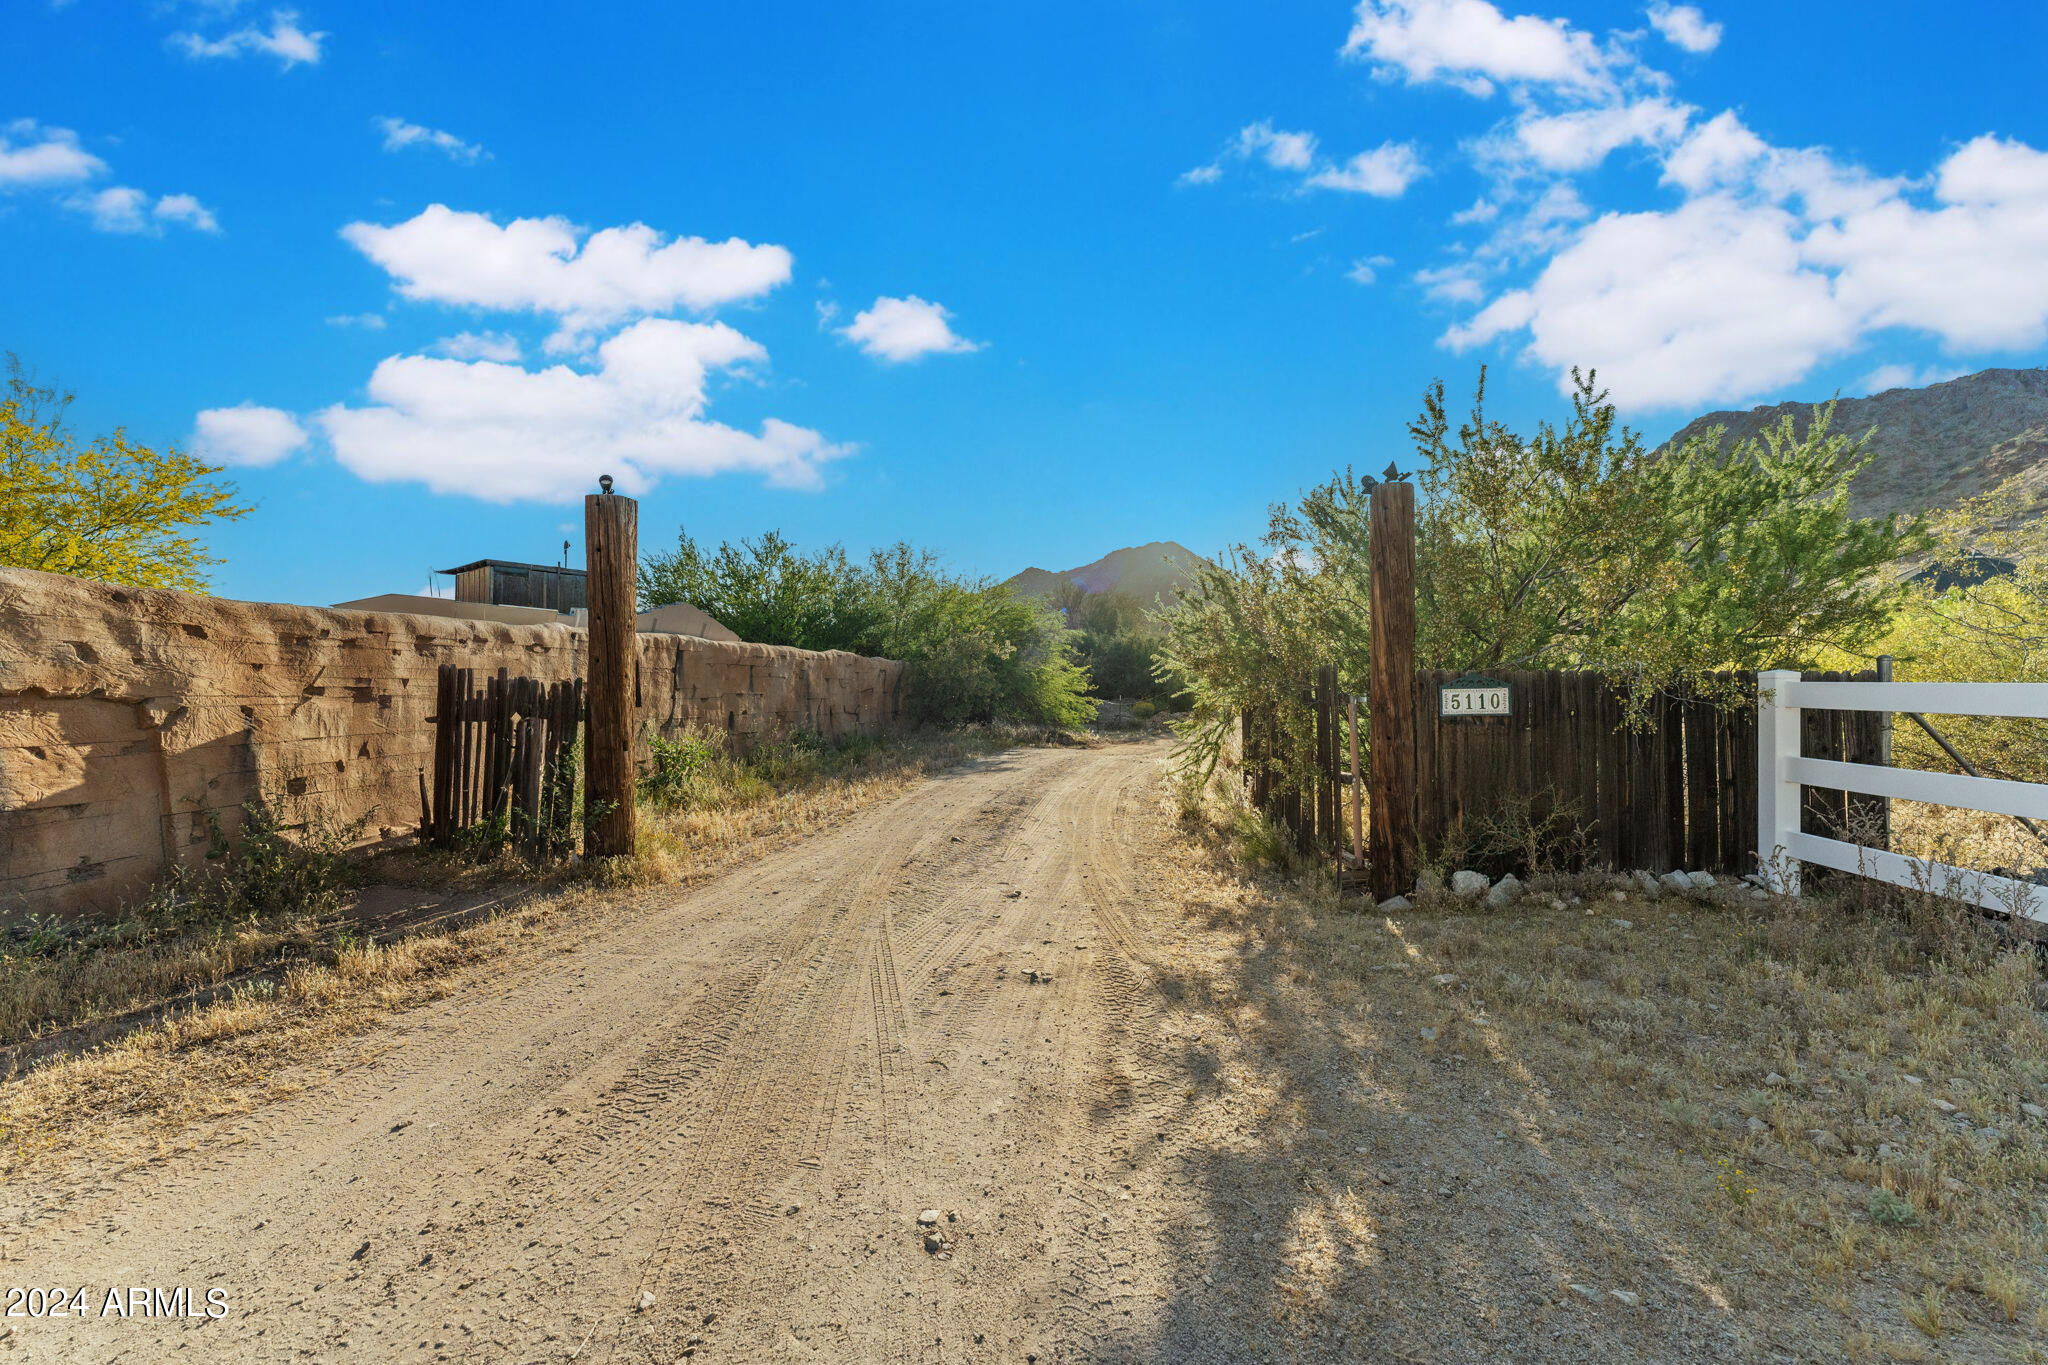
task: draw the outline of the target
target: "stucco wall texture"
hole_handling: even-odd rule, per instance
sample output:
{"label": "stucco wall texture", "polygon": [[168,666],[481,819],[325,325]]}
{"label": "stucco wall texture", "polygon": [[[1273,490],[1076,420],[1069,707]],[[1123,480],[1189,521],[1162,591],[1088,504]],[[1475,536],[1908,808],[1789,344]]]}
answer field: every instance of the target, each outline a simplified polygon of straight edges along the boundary
{"label": "stucco wall texture", "polygon": [[[419,772],[431,770],[437,671],[442,662],[553,681],[584,674],[585,630],[244,602],[184,593],[138,589],[0,567],[0,920],[37,912],[72,914],[114,909],[178,861],[197,862],[208,849],[209,815],[232,834],[245,802],[267,799],[291,817],[368,818],[366,838],[389,839],[414,833],[420,821]],[[884,729],[896,723],[902,666],[892,660],[647,633],[638,638],[640,739],[694,725],[727,733],[742,752],[764,738],[810,730],[831,737]]]}

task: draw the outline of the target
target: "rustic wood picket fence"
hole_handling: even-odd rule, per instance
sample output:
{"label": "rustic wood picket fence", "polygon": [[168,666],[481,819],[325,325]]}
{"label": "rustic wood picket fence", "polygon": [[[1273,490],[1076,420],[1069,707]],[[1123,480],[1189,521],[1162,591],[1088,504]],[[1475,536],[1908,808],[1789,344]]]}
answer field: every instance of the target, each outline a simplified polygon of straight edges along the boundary
{"label": "rustic wood picket fence", "polygon": [[[1424,853],[1442,851],[1487,817],[1514,807],[1532,824],[1562,832],[1568,824],[1585,836],[1571,857],[1581,863],[1659,872],[1680,869],[1738,875],[1754,871],[1757,810],[1755,675],[1718,674],[1696,695],[1657,694],[1641,727],[1624,725],[1627,697],[1600,674],[1586,672],[1508,671],[1492,676],[1513,691],[1512,715],[1451,720],[1438,716],[1437,688],[1460,679],[1459,673],[1425,670],[1414,674],[1416,788],[1408,795]],[[1300,697],[1300,721],[1291,734],[1274,713],[1241,717],[1245,779],[1252,803],[1287,831],[1298,850],[1357,863],[1360,789],[1348,758],[1352,744],[1369,754],[1369,737],[1358,735],[1356,711],[1338,691],[1333,670],[1325,669]],[[1807,710],[1800,715],[1805,754],[1863,764],[1885,762],[1888,718],[1871,712]],[[1835,836],[1853,828],[1867,847],[1888,845],[1887,805],[1884,799],[1808,787],[1801,821],[1807,832]],[[1492,875],[1528,872],[1510,853],[1470,853],[1471,865]],[[1814,672],[1808,681],[1863,681],[1877,675]]]}
{"label": "rustic wood picket fence", "polygon": [[432,792],[421,791],[426,814],[422,841],[445,848],[467,839],[481,842],[480,852],[495,853],[508,842],[534,861],[565,858],[574,846],[576,777],[572,756],[586,706],[582,679],[545,683],[501,670],[478,683],[475,670],[444,664],[439,669]]}

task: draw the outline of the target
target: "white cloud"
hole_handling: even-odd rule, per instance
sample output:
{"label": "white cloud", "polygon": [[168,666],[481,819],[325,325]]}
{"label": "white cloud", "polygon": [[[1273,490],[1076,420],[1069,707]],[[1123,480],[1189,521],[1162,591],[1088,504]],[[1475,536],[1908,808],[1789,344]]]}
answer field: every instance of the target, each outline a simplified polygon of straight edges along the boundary
{"label": "white cloud", "polygon": [[1908,364],[1893,363],[1879,366],[1859,381],[1856,391],[1866,395],[1880,393],[1890,389],[1906,387],[1924,387],[1956,378],[1963,372],[1951,367],[1935,366],[1914,367]]}
{"label": "white cloud", "polygon": [[1346,278],[1363,286],[1368,286],[1376,282],[1379,271],[1394,263],[1392,257],[1382,254],[1358,259],[1345,273]]}
{"label": "white cloud", "polygon": [[69,129],[43,126],[27,118],[0,125],[0,192],[70,189],[57,199],[62,205],[87,215],[101,232],[159,236],[166,224],[180,224],[208,234],[220,231],[216,216],[189,193],[155,197],[135,187],[114,185],[91,190],[82,184],[109,172],[107,162],[83,149],[76,134]]}
{"label": "white cloud", "polygon": [[1372,63],[1377,71],[1415,83],[1443,81],[1478,96],[1491,95],[1497,83],[1553,86],[1587,93],[1609,89],[1611,60],[1591,36],[1560,19],[1546,19],[1531,15],[1507,16],[1486,0],[1360,0],[1343,55]]}
{"label": "white cloud", "polygon": [[696,237],[668,238],[645,224],[606,228],[590,234],[559,217],[515,219],[501,227],[487,214],[457,211],[436,203],[409,220],[388,227],[359,221],[343,227],[342,237],[392,276],[401,295],[411,299],[502,310],[554,314],[562,327],[548,343],[551,350],[581,348],[593,332],[637,317],[687,308],[699,311],[760,296],[789,280],[792,255],[782,246],[752,244],[735,237],[719,243]]}
{"label": "white cloud", "polygon": [[1796,380],[1823,360],[1848,350],[1857,336],[1856,315],[1837,299],[1829,277],[1802,260],[1798,218],[1776,205],[1745,204],[1718,194],[1692,201],[1673,211],[1602,215],[1548,262],[1530,288],[1503,293],[1469,322],[1452,328],[1444,340],[1458,350],[1527,328],[1527,355],[1559,373],[1561,388],[1571,365],[1595,368],[1629,406],[1655,408],[1734,400]]}
{"label": "white cloud", "polygon": [[81,148],[77,135],[69,129],[43,126],[25,117],[0,126],[0,190],[70,184],[93,178],[109,169],[104,161]]}
{"label": "white cloud", "polygon": [[215,215],[190,194],[173,194],[159,197],[152,210],[152,215],[159,222],[180,223],[206,233],[218,233],[219,227]]}
{"label": "white cloud", "polygon": [[292,414],[276,408],[245,403],[235,407],[200,411],[190,443],[194,455],[219,464],[260,467],[274,464],[307,445],[308,434]]}
{"label": "white cloud", "polygon": [[1816,226],[1806,245],[1807,259],[1836,270],[1836,293],[1868,328],[1905,327],[1931,333],[1955,350],[2008,350],[2037,347],[2048,341],[2048,155],[2018,142],[1985,135],[1960,148],[1940,167],[1934,192],[1939,208],[1922,209],[1902,197],[1892,197]]}
{"label": "white cloud", "polygon": [[1490,200],[1482,197],[1467,208],[1452,215],[1450,221],[1452,225],[1458,226],[1479,225],[1491,222],[1498,217],[1500,210],[1498,205]]}
{"label": "white cloud", "polygon": [[424,147],[441,152],[452,160],[471,165],[489,155],[481,145],[468,142],[447,131],[430,128],[391,116],[379,116],[372,123],[384,133],[383,149],[395,152],[411,147]]}
{"label": "white cloud", "polygon": [[814,431],[770,418],[753,434],[705,419],[710,376],[765,361],[764,348],[725,324],[650,318],[632,324],[598,348],[596,370],[582,372],[560,364],[536,371],[488,360],[462,361],[414,355],[392,356],[379,364],[368,383],[370,407],[331,406],[317,416],[341,464],[371,482],[420,481],[437,492],[462,494],[496,502],[528,500],[566,501],[595,488],[599,474],[614,474],[624,492],[639,492],[666,475],[709,475],[733,471],[757,471],[775,485],[817,488],[823,463],[851,452]]}
{"label": "white cloud", "polygon": [[1324,168],[1309,176],[1306,183],[1311,186],[1386,198],[1398,198],[1425,172],[1413,145],[1388,141],[1374,150],[1357,154],[1340,166]]}
{"label": "white cloud", "polygon": [[1313,164],[1316,144],[1314,135],[1307,132],[1276,130],[1269,120],[1261,120],[1242,129],[1237,137],[1236,154],[1247,159],[1260,159],[1274,169],[1305,171]]}
{"label": "white cloud", "polygon": [[67,201],[73,207],[91,216],[95,228],[104,232],[139,234],[149,232],[148,197],[142,190],[123,186],[110,186],[94,192],[77,195]]}
{"label": "white cloud", "polygon": [[1517,121],[1513,130],[1515,151],[1545,172],[1578,172],[1591,169],[1620,147],[1638,143],[1653,147],[1667,146],[1683,135],[1692,112],[1689,106],[1678,105],[1660,96],[1550,115],[1530,113]]}
{"label": "white cloud", "polygon": [[1666,159],[1662,180],[1695,194],[1747,180],[1756,165],[1770,153],[1768,145],[1745,125],[1733,111],[1725,111],[1706,123],[1696,127]]}
{"label": "white cloud", "polygon": [[[1525,355],[1562,375],[1574,364],[1599,367],[1624,404],[1654,408],[1746,399],[1797,382],[1823,362],[1852,352],[1881,330],[1917,332],[1957,354],[2031,350],[2048,343],[2048,152],[1988,134],[1957,148],[1932,175],[1932,192],[1902,178],[1876,176],[1821,149],[1774,148],[1727,113],[1698,128],[1669,154],[1664,179],[1689,195],[1676,209],[1604,214],[1586,226],[1552,229],[1560,239],[1532,284],[1504,292],[1445,333],[1445,344],[1461,349],[1527,331]],[[1885,369],[1870,378],[1872,385],[1931,374]]]}
{"label": "white cloud", "polygon": [[1552,181],[1533,199],[1511,199],[1508,213],[1500,219],[1487,240],[1476,249],[1475,256],[1488,262],[1528,260],[1557,250],[1571,241],[1578,225],[1593,216],[1574,184],[1567,180]]}
{"label": "white cloud", "polygon": [[1469,262],[1440,267],[1428,267],[1416,271],[1413,278],[1429,297],[1438,301],[1474,305],[1485,297],[1485,274],[1482,268]]}
{"label": "white cloud", "polygon": [[939,304],[914,296],[899,298],[879,296],[869,308],[860,312],[839,333],[857,344],[867,355],[891,363],[908,362],[929,354],[971,352],[983,344],[960,337],[950,328],[951,313]]}
{"label": "white cloud", "polygon": [[128,186],[110,186],[97,191],[76,193],[65,201],[68,206],[88,215],[99,231],[135,235],[160,235],[165,224],[181,224],[206,233],[217,233],[219,229],[215,215],[190,195],[180,194],[163,196],[153,201],[147,192]]}
{"label": "white cloud", "polygon": [[1386,198],[1399,197],[1425,170],[1413,144],[1386,142],[1376,149],[1357,154],[1341,164],[1328,162],[1319,156],[1317,138],[1310,132],[1278,129],[1267,119],[1243,126],[1214,162],[1183,173],[1177,182],[1184,185],[1212,184],[1221,177],[1226,161],[1257,162],[1273,170],[1298,175],[1303,186],[1366,194]]}
{"label": "white cloud", "polygon": [[1700,9],[1693,5],[1664,3],[1660,0],[1648,8],[1647,15],[1653,27],[1670,43],[1692,54],[1704,54],[1716,49],[1721,39],[1724,27],[1719,23],[1707,21]]}
{"label": "white cloud", "polygon": [[191,31],[174,34],[170,41],[194,59],[235,58],[251,52],[265,53],[278,59],[281,69],[288,70],[299,64],[317,64],[321,58],[321,45],[328,35],[323,32],[308,32],[300,27],[296,10],[277,10],[272,13],[268,32],[253,25],[228,33],[217,39],[207,39]]}
{"label": "white cloud", "polygon": [[504,333],[494,332],[476,333],[466,331],[436,342],[433,349],[440,355],[459,360],[483,360],[501,363],[516,363],[523,359],[523,349],[516,339]]}
{"label": "white cloud", "polygon": [[360,313],[328,316],[325,320],[328,325],[347,328],[358,328],[371,331],[382,331],[387,325],[387,319],[380,313]]}

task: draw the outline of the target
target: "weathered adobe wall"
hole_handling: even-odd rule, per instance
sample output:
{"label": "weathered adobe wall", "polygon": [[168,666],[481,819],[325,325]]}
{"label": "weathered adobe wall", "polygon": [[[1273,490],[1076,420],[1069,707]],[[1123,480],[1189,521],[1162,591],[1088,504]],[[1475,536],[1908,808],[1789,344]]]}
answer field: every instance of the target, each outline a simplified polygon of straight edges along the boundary
{"label": "weathered adobe wall", "polygon": [[[553,681],[584,673],[585,630],[244,602],[118,586],[0,567],[0,920],[32,912],[74,913],[109,909],[142,890],[174,861],[198,862],[208,849],[209,815],[232,833],[246,801],[271,799],[291,817],[368,818],[366,838],[385,839],[414,832],[420,820],[418,773],[430,769],[438,666],[443,662]],[[901,664],[849,654],[651,634],[639,637],[640,739],[694,724],[728,733],[741,751],[767,737],[808,730],[834,737],[888,727],[896,721]]]}

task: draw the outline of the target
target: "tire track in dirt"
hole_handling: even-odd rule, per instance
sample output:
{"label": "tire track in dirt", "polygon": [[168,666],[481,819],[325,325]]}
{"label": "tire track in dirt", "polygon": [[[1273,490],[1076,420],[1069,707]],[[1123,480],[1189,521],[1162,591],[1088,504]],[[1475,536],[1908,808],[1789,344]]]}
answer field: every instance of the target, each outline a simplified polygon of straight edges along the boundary
{"label": "tire track in dirt", "polygon": [[[215,1131],[207,1146],[104,1180],[78,1179],[6,1235],[5,1253],[77,1282],[224,1283],[234,1308],[222,1323],[92,1323],[26,1358],[152,1360],[188,1342],[221,1362],[288,1358],[671,1361],[700,1348],[724,1359],[977,1360],[1035,1342],[1043,1360],[1087,1358],[1117,1333],[1127,1263],[1090,1225],[1120,1200],[1103,1178],[1102,1108],[1131,1109],[1120,1061],[1142,1021],[1143,947],[1110,899],[1134,894],[1137,877],[1123,811],[1149,797],[1158,756],[1152,747],[1026,751],[933,780],[829,833],[677,896],[619,907],[618,922],[536,951],[336,1049],[328,1078],[310,1077],[305,1093]],[[926,1205],[954,1214],[943,1253],[925,1254],[912,1219]],[[1055,1157],[1089,1174],[1045,1183]]]}

